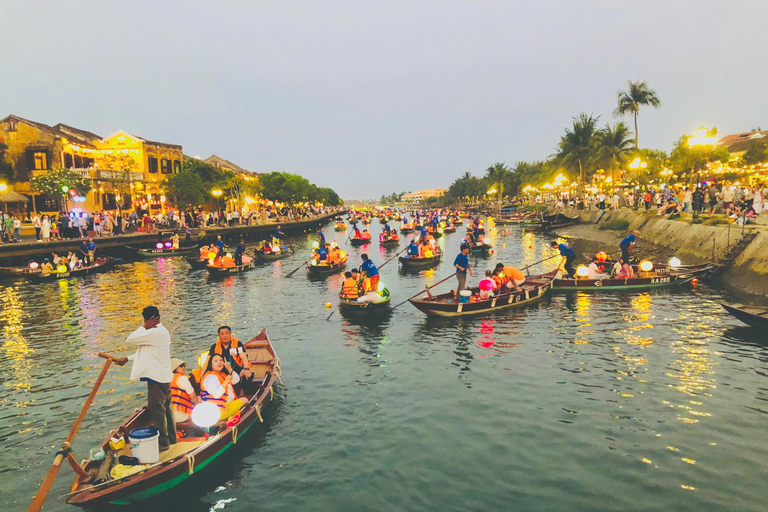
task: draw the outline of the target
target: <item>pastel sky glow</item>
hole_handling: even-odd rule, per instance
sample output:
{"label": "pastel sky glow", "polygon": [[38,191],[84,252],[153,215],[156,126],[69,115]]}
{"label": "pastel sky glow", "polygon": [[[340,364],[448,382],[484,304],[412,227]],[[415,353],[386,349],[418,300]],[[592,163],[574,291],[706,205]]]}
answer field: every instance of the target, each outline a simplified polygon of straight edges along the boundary
{"label": "pastel sky glow", "polygon": [[717,126],[721,135],[768,126],[768,78],[764,38],[768,1],[650,0],[639,2],[612,0],[461,1],[457,0],[366,1],[354,0],[302,1],[84,1],[0,0],[0,29],[4,42],[0,57],[0,118],[11,113],[50,125],[61,122],[106,136],[120,129],[145,138],[184,145],[185,154],[205,157],[215,153],[255,172],[284,171],[300,173],[320,186],[331,186],[345,198],[369,198],[400,191],[447,186],[465,170],[480,175],[491,163],[543,159],[551,154],[571,117],[584,110],[612,123],[617,92],[631,79],[645,79],[662,100],[662,109],[640,111],[640,146],[669,150],[680,135],[693,132],[699,125]]}

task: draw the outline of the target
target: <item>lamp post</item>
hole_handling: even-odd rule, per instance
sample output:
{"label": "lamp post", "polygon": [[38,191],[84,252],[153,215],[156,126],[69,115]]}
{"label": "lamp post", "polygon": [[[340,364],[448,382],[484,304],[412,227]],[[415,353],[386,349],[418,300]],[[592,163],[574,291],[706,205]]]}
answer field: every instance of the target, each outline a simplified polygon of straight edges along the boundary
{"label": "lamp post", "polygon": [[219,189],[213,189],[212,192],[211,192],[214,197],[216,197],[216,205],[218,208],[219,204],[219,200],[223,193],[223,191]]}
{"label": "lamp post", "polygon": [[[629,168],[636,171],[639,170],[645,170],[648,164],[639,157],[637,157],[629,164]],[[636,187],[635,191],[634,206],[634,210],[639,210],[639,188]]]}

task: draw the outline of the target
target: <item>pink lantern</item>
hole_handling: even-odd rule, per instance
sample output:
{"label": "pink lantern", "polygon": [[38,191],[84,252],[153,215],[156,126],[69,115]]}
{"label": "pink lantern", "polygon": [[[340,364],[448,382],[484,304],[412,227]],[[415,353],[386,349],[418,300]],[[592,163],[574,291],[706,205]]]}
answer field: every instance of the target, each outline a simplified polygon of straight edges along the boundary
{"label": "pink lantern", "polygon": [[171,242],[167,242],[164,244],[166,248],[170,248],[172,247],[172,243]]}
{"label": "pink lantern", "polygon": [[156,244],[156,248],[158,249],[162,249],[163,248],[163,244],[159,242]]}
{"label": "pink lantern", "polygon": [[486,291],[490,291],[494,289],[494,282],[490,279],[484,279],[480,281],[479,285],[480,289]]}

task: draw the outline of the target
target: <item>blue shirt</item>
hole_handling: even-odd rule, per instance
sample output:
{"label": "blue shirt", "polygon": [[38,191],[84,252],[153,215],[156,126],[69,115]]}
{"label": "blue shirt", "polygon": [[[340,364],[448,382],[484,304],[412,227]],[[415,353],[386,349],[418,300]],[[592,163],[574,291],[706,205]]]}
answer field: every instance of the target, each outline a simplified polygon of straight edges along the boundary
{"label": "blue shirt", "polygon": [[459,253],[456,258],[454,262],[454,266],[458,265],[465,269],[463,270],[458,269],[460,268],[456,268],[456,272],[459,273],[466,274],[469,263],[468,256],[462,253]]}
{"label": "blue shirt", "polygon": [[385,223],[384,228],[388,235],[389,234],[391,230],[390,226],[387,223],[386,225]]}
{"label": "blue shirt", "polygon": [[408,245],[408,254],[410,255],[414,255],[418,256],[419,252],[419,247],[416,243],[412,243]]}
{"label": "blue shirt", "polygon": [[324,247],[322,247],[317,250],[319,257],[320,262],[321,261],[325,261],[327,258],[328,250]]}
{"label": "blue shirt", "polygon": [[323,244],[327,243],[326,242],[324,235],[322,231],[319,231],[318,233],[320,241]]}
{"label": "blue shirt", "polygon": [[83,252],[88,252],[88,243],[84,241],[81,245],[80,250]]}
{"label": "blue shirt", "polygon": [[215,246],[220,250],[218,251],[223,251],[224,249],[224,244],[223,240],[218,240],[215,242]]}
{"label": "blue shirt", "polygon": [[632,242],[635,242],[635,236],[634,234],[630,234],[630,235],[626,237],[620,242],[620,246],[623,247],[629,247]]}
{"label": "blue shirt", "polygon": [[438,224],[438,220],[437,217],[433,217],[431,222],[433,226],[434,227],[436,228]]}
{"label": "blue shirt", "polygon": [[368,276],[368,277],[372,277],[379,274],[378,270],[375,265],[371,260],[366,260],[368,261],[363,262],[360,268],[361,272],[365,272]]}
{"label": "blue shirt", "polygon": [[282,234],[283,236],[284,234],[280,229],[276,228],[273,236],[275,237],[273,238],[281,238]]}
{"label": "blue shirt", "polygon": [[236,255],[243,254],[244,254],[246,250],[246,246],[243,244],[239,244],[236,246],[235,253]]}
{"label": "blue shirt", "polygon": [[569,247],[565,244],[560,244],[558,245],[559,251],[561,256],[576,256],[576,253]]}
{"label": "blue shirt", "polygon": [[420,231],[421,237],[426,238],[428,232],[426,228],[427,227],[422,226],[420,229]]}
{"label": "blue shirt", "polygon": [[96,246],[95,242],[88,242],[87,245],[87,250],[90,252],[92,252],[96,250]]}

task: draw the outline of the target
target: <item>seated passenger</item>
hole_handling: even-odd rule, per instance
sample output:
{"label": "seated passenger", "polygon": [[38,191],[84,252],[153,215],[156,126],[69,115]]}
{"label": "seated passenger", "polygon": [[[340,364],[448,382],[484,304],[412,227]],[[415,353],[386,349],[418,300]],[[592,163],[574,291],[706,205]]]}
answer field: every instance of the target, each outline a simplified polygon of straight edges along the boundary
{"label": "seated passenger", "polygon": [[492,278],[493,273],[489,270],[486,270],[485,274],[485,278],[479,282],[479,286],[480,290],[479,294],[481,299],[486,299],[490,297],[493,293],[494,289],[496,288],[496,284]]}
{"label": "seated passenger", "polygon": [[194,405],[201,401],[196,395],[192,386],[185,374],[186,370],[186,363],[174,357],[171,362],[173,369],[173,376],[170,384],[171,390],[171,402],[175,417],[176,423],[185,421],[189,418]]}
{"label": "seated passenger", "polygon": [[597,256],[593,256],[590,264],[588,267],[588,274],[587,279],[596,279],[598,280],[607,279],[611,276],[601,272],[597,264],[598,260]]}
{"label": "seated passenger", "polygon": [[331,244],[327,244],[328,250],[327,260],[330,266],[336,265],[339,263],[340,259],[337,248],[331,246]]}
{"label": "seated passenger", "polygon": [[237,384],[240,380],[238,374],[233,372],[230,364],[225,362],[223,357],[216,353],[210,360],[208,370],[203,377],[200,385],[202,401],[215,403],[220,409],[220,419],[225,420],[236,414],[245,405],[246,400],[236,397],[232,383]]}
{"label": "seated passenger", "polygon": [[621,266],[621,270],[617,274],[617,278],[622,279],[635,278],[634,273],[631,265],[622,258],[621,257],[619,263]]}
{"label": "seated passenger", "polygon": [[408,257],[415,258],[420,256],[420,248],[418,244],[416,243],[414,239],[413,238],[407,248],[408,253]]}
{"label": "seated passenger", "polygon": [[48,275],[54,271],[53,266],[50,262],[48,258],[45,258],[42,265],[41,266],[41,271],[42,275]]}
{"label": "seated passenger", "polygon": [[347,271],[345,274],[345,281],[343,282],[342,289],[340,294],[340,298],[347,300],[356,300],[360,295],[358,286],[358,282],[354,279],[351,272]]}

